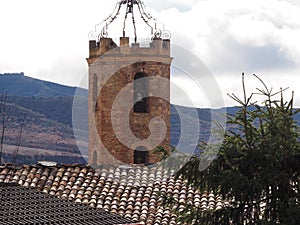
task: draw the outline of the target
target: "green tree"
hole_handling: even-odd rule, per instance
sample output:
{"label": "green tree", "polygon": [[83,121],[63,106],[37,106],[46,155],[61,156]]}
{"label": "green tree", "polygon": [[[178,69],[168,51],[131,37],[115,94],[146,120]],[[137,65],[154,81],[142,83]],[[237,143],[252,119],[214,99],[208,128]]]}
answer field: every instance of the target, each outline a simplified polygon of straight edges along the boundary
{"label": "green tree", "polygon": [[[241,106],[239,111],[234,115],[228,115],[227,126],[235,129],[226,130],[224,141],[215,159],[206,170],[200,172],[199,167],[200,162],[205,159],[206,152],[210,153],[213,146],[203,145],[204,157],[194,157],[180,169],[176,176],[185,179],[188,183],[201,192],[211,192],[216,196],[220,197],[224,200],[222,207],[217,207],[206,209],[185,202],[185,209],[178,210],[179,203],[172,198],[165,198],[164,204],[171,206],[178,215],[178,221],[187,224],[202,224],[211,225],[230,224],[239,225],[244,224],[267,225],[271,224],[290,225],[300,225],[299,192],[299,179],[300,157],[299,128],[294,120],[294,115],[300,111],[293,108],[293,96],[287,103],[283,97],[283,90],[273,93],[260,78],[254,75],[262,83],[263,89],[257,89],[258,93],[253,93],[248,98],[245,89],[243,74],[243,85],[244,95],[242,99],[238,98],[235,94],[229,95]],[[265,99],[260,105],[252,99],[257,95],[262,95]]]}

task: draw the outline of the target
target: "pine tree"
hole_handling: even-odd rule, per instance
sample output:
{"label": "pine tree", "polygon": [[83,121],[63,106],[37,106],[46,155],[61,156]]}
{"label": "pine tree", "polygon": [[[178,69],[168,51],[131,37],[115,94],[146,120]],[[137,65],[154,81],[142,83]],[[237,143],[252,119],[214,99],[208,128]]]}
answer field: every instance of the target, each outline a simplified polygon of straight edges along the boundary
{"label": "pine tree", "polygon": [[[222,207],[204,210],[191,204],[185,203],[185,209],[179,212],[173,207],[178,215],[178,221],[182,223],[191,224],[220,225],[227,224],[242,225],[246,224],[265,225],[277,224],[284,225],[300,225],[300,217],[299,196],[300,192],[299,179],[300,157],[299,128],[294,120],[294,115],[300,111],[293,108],[293,96],[288,102],[284,101],[283,90],[273,93],[258,76],[254,75],[263,85],[263,89],[257,89],[258,93],[254,93],[247,97],[243,75],[243,85],[244,95],[242,100],[234,94],[230,95],[241,107],[235,115],[228,115],[227,124],[236,128],[225,131],[225,138],[216,158],[207,169],[203,171],[199,170],[199,164],[205,157],[205,152],[209,152],[213,146],[203,144],[204,157],[194,157],[180,169],[176,176],[185,179],[188,183],[201,192],[211,192],[220,197],[226,202]],[[257,95],[263,95],[265,99],[261,105],[252,100]],[[178,204],[171,198],[165,198],[165,204],[171,206]]]}

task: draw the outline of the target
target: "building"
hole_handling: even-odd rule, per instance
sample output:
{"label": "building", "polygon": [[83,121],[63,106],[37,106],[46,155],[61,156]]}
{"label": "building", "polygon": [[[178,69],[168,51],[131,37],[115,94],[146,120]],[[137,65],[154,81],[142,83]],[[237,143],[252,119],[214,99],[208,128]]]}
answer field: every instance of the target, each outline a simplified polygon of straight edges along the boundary
{"label": "building", "polygon": [[28,187],[23,187],[14,182],[6,183],[0,182],[0,224],[7,225],[37,224],[59,225],[57,224],[72,225],[78,224],[83,225],[90,225],[94,224],[101,225],[130,225],[128,224],[136,225],[140,225],[122,217],[121,216],[93,208],[86,205],[72,202],[53,196],[44,194],[44,193]]}
{"label": "building", "polygon": [[[124,25],[123,30],[123,35],[119,40],[119,44],[107,35],[107,26],[114,21],[111,19],[104,27],[97,40],[90,40],[89,45],[89,57],[87,60],[89,68],[89,163],[94,164],[118,164],[122,163],[131,164],[149,164],[158,162],[158,156],[152,153],[152,150],[161,145],[166,147],[170,141],[170,67],[172,59],[170,56],[170,39],[169,35],[164,37],[163,32],[152,27],[151,32],[152,39],[149,47],[142,47],[137,41],[136,30],[133,44],[125,33],[126,29]],[[151,26],[148,22],[150,18],[143,18],[149,15],[145,13],[141,1],[137,0],[119,1],[119,9],[126,6],[125,17],[125,21],[128,15],[132,14],[133,24],[135,26],[134,15],[135,9],[142,9],[141,16],[148,25]],[[114,18],[120,13],[118,12],[108,18]]]}
{"label": "building", "polygon": [[[176,222],[177,215],[173,213],[173,209],[162,205],[162,195],[171,196],[179,202],[177,206],[179,210],[184,209],[188,204],[192,204],[200,210],[205,210],[218,209],[224,206],[224,201],[219,197],[215,196],[211,193],[201,193],[190,186],[181,178],[176,179],[172,172],[162,168],[141,166],[135,166],[130,168],[123,166],[102,165],[97,168],[93,168],[86,165],[59,165],[42,164],[17,166],[15,165],[4,165],[0,166],[0,182],[1,212],[10,197],[15,204],[19,198],[6,193],[14,193],[6,187],[2,190],[1,183],[7,183],[11,182],[16,183],[22,187],[16,188],[22,192],[29,193],[26,198],[29,198],[23,209],[19,208],[15,205],[9,211],[4,211],[5,215],[8,213],[21,212],[32,212],[31,208],[39,204],[30,204],[31,201],[41,201],[40,206],[59,211],[62,204],[67,205],[66,211],[78,210],[78,216],[70,218],[66,213],[65,222],[69,219],[82,219],[87,221],[87,222],[102,216],[104,222],[113,221],[120,221],[117,223],[129,223],[125,221],[133,221],[133,223],[149,225],[176,225],[181,223]],[[53,206],[52,201],[56,201],[56,210]],[[81,215],[83,209],[88,213]],[[83,205],[91,206],[85,209]],[[79,224],[91,224],[93,223],[81,223]],[[79,205],[74,206],[74,202]],[[19,201],[18,205],[22,205]],[[40,221],[38,217],[36,221]],[[33,214],[37,216],[40,214]]]}

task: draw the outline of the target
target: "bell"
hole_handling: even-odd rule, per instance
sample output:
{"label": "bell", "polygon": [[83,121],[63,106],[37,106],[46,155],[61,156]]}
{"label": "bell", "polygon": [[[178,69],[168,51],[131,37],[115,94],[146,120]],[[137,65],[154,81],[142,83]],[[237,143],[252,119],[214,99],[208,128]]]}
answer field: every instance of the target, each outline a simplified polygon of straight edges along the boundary
{"label": "bell", "polygon": [[133,13],[133,8],[131,4],[129,7],[128,5],[128,13]]}

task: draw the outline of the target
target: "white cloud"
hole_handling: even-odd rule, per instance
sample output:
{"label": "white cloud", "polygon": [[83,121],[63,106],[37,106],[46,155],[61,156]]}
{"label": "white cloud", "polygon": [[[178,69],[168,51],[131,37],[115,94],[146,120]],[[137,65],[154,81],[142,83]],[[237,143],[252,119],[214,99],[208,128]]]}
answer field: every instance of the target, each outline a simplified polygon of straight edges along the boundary
{"label": "white cloud", "polygon": [[[183,13],[173,9],[166,10],[161,13],[162,20],[166,22],[167,27],[171,27],[170,31],[175,31],[173,42],[181,46],[185,46],[191,51],[197,54],[202,61],[207,64],[218,81],[223,92],[227,104],[234,104],[226,97],[225,93],[229,93],[233,90],[240,90],[237,88],[240,83],[240,73],[245,72],[248,74],[257,73],[267,80],[271,80],[270,85],[278,88],[284,86],[289,86],[293,90],[297,90],[298,79],[300,62],[300,43],[296,40],[300,40],[300,8],[286,1],[238,1],[232,0],[224,1],[212,0],[210,1],[199,1],[192,10]],[[252,79],[249,84],[252,88],[257,82]],[[296,98],[297,105],[300,106],[300,99]],[[197,98],[197,93],[195,92],[193,97]],[[183,77],[181,83],[186,83]],[[296,91],[296,97],[300,95]],[[173,17],[172,21],[167,19]],[[191,93],[191,89],[187,91]]]}
{"label": "white cloud", "polygon": [[187,11],[192,10],[193,6],[201,0],[163,0],[165,1],[157,0],[149,0],[144,2],[146,3],[146,4],[156,10],[161,11],[159,10],[164,10],[172,8],[175,8],[179,10],[180,11]]}
{"label": "white cloud", "polygon": [[[85,60],[88,54],[88,33],[94,29],[94,25],[108,15],[105,9],[112,8],[108,1],[99,2],[95,0],[85,1],[75,1],[65,0],[61,1],[55,0],[48,1],[30,0],[25,1],[19,0],[11,0],[2,5],[0,17],[1,36],[0,43],[1,54],[0,61],[0,72],[5,72],[24,71],[27,75],[48,80],[71,85],[77,85],[87,68]],[[63,71],[63,74],[58,75],[57,71]],[[98,11],[93,6],[97,6]]]}

